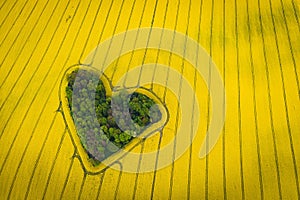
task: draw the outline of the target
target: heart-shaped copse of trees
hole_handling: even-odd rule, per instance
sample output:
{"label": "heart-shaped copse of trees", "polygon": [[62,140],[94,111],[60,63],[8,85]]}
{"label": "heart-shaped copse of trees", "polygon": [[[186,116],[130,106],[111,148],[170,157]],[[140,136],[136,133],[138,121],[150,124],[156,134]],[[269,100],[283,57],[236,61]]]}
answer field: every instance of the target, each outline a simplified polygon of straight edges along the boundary
{"label": "heart-shaped copse of trees", "polygon": [[[111,96],[111,85],[109,80],[103,73],[100,79],[99,72],[93,68],[85,67],[72,67],[66,72],[61,89],[61,93],[64,97],[62,101],[64,105],[63,107],[65,120],[69,126],[73,140],[79,151],[79,154],[84,165],[89,162],[85,167],[89,171],[98,171],[104,167],[97,168],[101,162],[114,154],[118,154],[118,149],[123,149],[137,137],[145,132],[148,134],[161,127],[165,122],[165,113],[162,108],[161,103],[154,93],[146,89],[141,88],[129,95],[126,89],[119,90],[114,96]],[[84,150],[85,156],[81,155]]]}

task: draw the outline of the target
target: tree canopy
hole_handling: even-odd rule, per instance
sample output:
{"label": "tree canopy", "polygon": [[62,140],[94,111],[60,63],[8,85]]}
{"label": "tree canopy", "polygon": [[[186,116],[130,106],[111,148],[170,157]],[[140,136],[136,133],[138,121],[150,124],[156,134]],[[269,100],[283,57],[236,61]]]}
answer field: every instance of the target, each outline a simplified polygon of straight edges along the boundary
{"label": "tree canopy", "polygon": [[[127,144],[135,137],[143,132],[150,125],[157,122],[161,119],[161,114],[154,100],[143,94],[134,91],[130,96],[126,90],[122,90],[112,97],[106,95],[106,91],[103,83],[95,72],[86,70],[75,70],[67,76],[68,84],[66,88],[66,96],[68,100],[71,115],[74,121],[81,142],[93,163],[96,164],[118,150],[118,147],[122,148]],[[76,98],[73,100],[73,92],[76,92]],[[96,118],[93,119],[92,113],[96,113]],[[112,103],[113,102],[114,109],[112,112]]]}

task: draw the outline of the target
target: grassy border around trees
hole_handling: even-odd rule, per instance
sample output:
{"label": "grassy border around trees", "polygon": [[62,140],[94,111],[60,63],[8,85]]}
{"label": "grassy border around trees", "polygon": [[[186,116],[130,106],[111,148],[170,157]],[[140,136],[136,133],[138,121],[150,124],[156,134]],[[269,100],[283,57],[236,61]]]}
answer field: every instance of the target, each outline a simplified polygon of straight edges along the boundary
{"label": "grassy border around trees", "polygon": [[[131,119],[135,122],[135,133],[130,132],[132,127],[127,127],[128,129],[120,129],[111,115],[109,108],[109,104],[111,101],[111,84],[105,75],[102,77],[97,86],[100,92],[96,92],[95,109],[98,109],[97,114],[97,119],[102,131],[106,134],[99,137],[99,134],[92,134],[91,130],[88,135],[79,130],[77,126],[75,126],[72,107],[74,102],[70,99],[72,92],[70,86],[72,82],[70,79],[70,75],[80,68],[96,74],[97,70],[91,67],[75,66],[67,70],[64,76],[60,90],[65,120],[70,130],[72,141],[77,148],[82,163],[87,170],[94,173],[103,170],[106,166],[101,165],[102,160],[106,159],[114,161],[125,155],[123,153],[118,152],[115,146],[117,146],[128,151],[141,142],[141,139],[133,136],[141,134],[144,137],[161,128],[167,121],[167,115],[166,110],[158,97],[152,92],[144,88],[140,88],[131,95],[129,103]],[[117,96],[115,102],[124,102],[124,99],[128,98],[125,92],[120,92]],[[154,109],[154,116],[156,111],[156,119],[150,118],[149,112],[153,110],[148,109],[157,104],[161,106]],[[98,131],[100,130],[93,130],[94,133]],[[128,124],[125,120],[124,125]],[[95,78],[99,80],[99,76]],[[122,111],[120,108],[118,112]]]}

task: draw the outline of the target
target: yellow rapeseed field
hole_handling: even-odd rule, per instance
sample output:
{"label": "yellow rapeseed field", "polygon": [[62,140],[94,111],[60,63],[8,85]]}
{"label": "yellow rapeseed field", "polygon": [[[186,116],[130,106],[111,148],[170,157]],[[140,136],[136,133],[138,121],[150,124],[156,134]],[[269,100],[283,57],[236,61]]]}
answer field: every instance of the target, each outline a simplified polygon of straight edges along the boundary
{"label": "yellow rapeseed field", "polygon": [[[111,0],[0,0],[0,6],[0,199],[142,199],[300,199],[300,13],[300,0]],[[165,104],[169,118],[165,127],[137,145],[131,150],[141,154],[140,159],[132,164],[137,166],[136,173],[122,171],[122,160],[110,164],[114,165],[96,173],[89,173],[85,168],[69,128],[71,122],[65,120],[63,107],[60,95],[61,83],[67,68],[77,65],[91,65],[88,55],[102,42],[119,33],[129,30],[150,27],[170,29],[188,36],[199,43],[212,58],[222,78],[226,94],[226,110],[225,104],[222,112],[226,113],[226,119],[220,136],[211,152],[205,158],[199,158],[199,152],[212,117],[213,104],[206,84],[202,76],[196,73],[193,65],[179,55],[164,50],[154,49],[137,49],[121,56],[109,65],[105,73],[114,85],[129,70],[146,63],[159,63],[169,67],[182,75],[192,87],[199,103],[200,117],[198,121],[191,119],[192,123],[198,123],[197,135],[192,144],[178,160],[161,169],[145,173],[139,172],[143,167],[143,153],[159,150],[173,139],[181,121],[182,112],[174,91],[168,90],[168,85],[172,82],[165,71],[157,71],[161,76],[165,76],[166,85],[147,85]],[[192,137],[189,130],[186,137]],[[187,48],[182,44],[181,49]],[[181,88],[180,81],[177,88]]]}

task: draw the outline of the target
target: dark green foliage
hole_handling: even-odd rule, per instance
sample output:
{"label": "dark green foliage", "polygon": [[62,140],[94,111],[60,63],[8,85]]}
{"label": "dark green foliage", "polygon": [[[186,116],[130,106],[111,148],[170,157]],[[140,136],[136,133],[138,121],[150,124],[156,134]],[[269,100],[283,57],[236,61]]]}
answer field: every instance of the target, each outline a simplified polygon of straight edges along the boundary
{"label": "dark green foliage", "polygon": [[[135,92],[130,97],[125,90],[121,91],[111,98],[106,96],[106,92],[103,83],[99,79],[98,75],[94,72],[83,70],[76,70],[67,76],[68,85],[66,88],[66,93],[69,104],[70,112],[76,126],[78,134],[84,147],[87,151],[92,163],[97,164],[102,160],[118,150],[118,148],[122,148],[132,140],[136,136],[143,132],[148,126],[160,120],[162,115],[154,101],[145,95]],[[73,92],[76,92],[76,98],[72,100]],[[111,107],[113,104],[115,113],[112,113]],[[126,108],[127,102],[129,102],[129,108]],[[93,113],[97,113],[95,117],[93,117]],[[126,114],[126,110],[130,112]]]}

